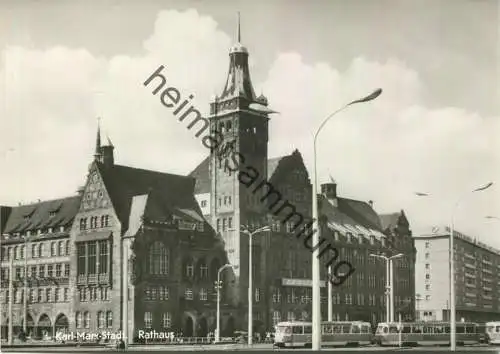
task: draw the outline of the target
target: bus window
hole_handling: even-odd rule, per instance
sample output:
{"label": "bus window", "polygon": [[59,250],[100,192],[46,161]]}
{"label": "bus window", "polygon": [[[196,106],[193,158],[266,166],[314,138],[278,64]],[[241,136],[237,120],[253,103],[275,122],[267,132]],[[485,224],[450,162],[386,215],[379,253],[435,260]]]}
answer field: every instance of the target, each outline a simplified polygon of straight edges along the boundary
{"label": "bus window", "polygon": [[389,329],[389,333],[399,333],[398,328],[395,326],[390,326]]}
{"label": "bus window", "polygon": [[422,333],[422,328],[423,330],[422,326],[418,325],[414,325],[412,328],[412,333]]}
{"label": "bus window", "polygon": [[341,326],[339,325],[333,325],[333,333],[341,333]]}
{"label": "bus window", "polygon": [[433,332],[433,327],[429,326],[424,326],[423,329],[423,333],[426,334],[432,334]]}
{"label": "bus window", "polygon": [[488,326],[486,329],[487,332],[494,332],[495,327],[493,326]]}
{"label": "bus window", "polygon": [[301,326],[293,326],[292,329],[292,333],[295,334],[303,334],[303,327]]}
{"label": "bus window", "polygon": [[370,326],[366,325],[362,325],[361,329],[361,333],[370,333],[370,328],[371,330]]}
{"label": "bus window", "polygon": [[380,326],[380,324],[377,328],[376,333],[377,334],[383,333],[384,329],[384,326]]}
{"label": "bus window", "polygon": [[389,330],[388,331],[388,327],[384,327],[383,330],[384,333],[387,334]]}
{"label": "bus window", "polygon": [[402,329],[402,333],[411,333],[411,326],[407,325],[404,325]]}
{"label": "bus window", "polygon": [[465,327],[462,325],[457,325],[456,328],[456,332],[457,334],[461,334],[465,333]]}
{"label": "bus window", "polygon": [[322,326],[322,333],[325,334],[332,334],[332,325],[328,324]]}
{"label": "bus window", "polygon": [[345,325],[342,325],[342,333],[350,333],[351,325],[349,324]]}
{"label": "bus window", "polygon": [[438,325],[434,327],[434,333],[439,334],[443,333],[444,329],[443,326],[440,326]]}
{"label": "bus window", "polygon": [[276,332],[278,333],[289,334],[291,333],[291,327],[285,326],[277,326]]}
{"label": "bus window", "polygon": [[359,333],[361,332],[360,329],[359,325],[353,325],[351,329],[352,332],[350,333]]}
{"label": "bus window", "polygon": [[304,333],[307,334],[311,334],[312,332],[312,327],[310,326],[305,326],[304,329]]}
{"label": "bus window", "polygon": [[475,329],[473,325],[466,325],[465,329],[466,333],[474,333],[476,332]]}
{"label": "bus window", "polygon": [[450,328],[452,328],[448,325],[444,327],[444,330],[446,334],[449,334],[450,332]]}

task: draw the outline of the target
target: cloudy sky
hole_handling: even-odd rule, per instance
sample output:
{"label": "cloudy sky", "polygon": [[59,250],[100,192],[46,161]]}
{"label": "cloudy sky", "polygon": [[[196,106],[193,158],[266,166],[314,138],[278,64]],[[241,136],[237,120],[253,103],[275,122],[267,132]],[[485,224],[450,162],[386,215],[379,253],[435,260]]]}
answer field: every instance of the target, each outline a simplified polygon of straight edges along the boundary
{"label": "cloudy sky", "polygon": [[[323,118],[344,103],[364,95],[381,86],[385,92],[374,102],[349,108],[329,123],[319,136],[319,181],[327,181],[330,174],[338,181],[341,196],[372,201],[378,213],[405,210],[416,233],[430,225],[448,223],[457,197],[465,196],[456,213],[456,228],[500,248],[500,220],[485,220],[486,215],[500,216],[500,144],[494,139],[500,136],[499,81],[499,3],[493,0],[347,1],[232,1],[228,0],[204,1],[3,1],[0,6],[1,84],[0,203],[10,205],[73,194],[82,183],[93,153],[97,116],[102,117],[101,125],[115,146],[117,163],[173,173],[187,174],[206,156],[205,147],[141,84],[159,65],[165,65],[168,83],[178,88],[185,97],[193,93],[197,109],[206,113],[211,96],[221,92],[228,68],[228,48],[235,42],[236,12],[241,11],[242,43],[249,49],[252,78],[256,94],[265,93],[273,109],[280,111],[270,122],[270,157],[287,154],[298,148],[303,154],[307,165],[311,166],[312,134]],[[492,180],[496,185],[481,194],[467,192]],[[433,197],[417,198],[415,191],[430,193]]]}

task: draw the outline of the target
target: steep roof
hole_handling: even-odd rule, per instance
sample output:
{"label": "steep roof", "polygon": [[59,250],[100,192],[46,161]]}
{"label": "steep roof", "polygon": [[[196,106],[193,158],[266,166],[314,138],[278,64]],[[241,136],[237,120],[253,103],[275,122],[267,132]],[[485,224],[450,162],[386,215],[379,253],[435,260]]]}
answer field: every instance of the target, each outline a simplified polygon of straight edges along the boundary
{"label": "steep roof", "polygon": [[66,226],[72,223],[80,205],[81,196],[74,196],[65,198],[39,202],[27,205],[12,207],[12,210],[6,222],[4,233],[14,233],[49,228],[49,227],[56,228],[60,226]]}
{"label": "steep roof", "polygon": [[[189,177],[118,165],[107,166],[97,163],[100,172],[117,214],[125,228],[127,228],[133,196],[149,194],[154,195],[154,202],[155,206],[162,205],[161,209],[167,206],[170,208],[180,208],[198,211],[199,207],[194,197],[194,190],[195,180]],[[154,207],[150,212],[156,215],[159,207]]]}
{"label": "steep roof", "polygon": [[321,197],[320,211],[322,215],[326,216],[328,221],[343,225],[360,226],[367,229],[375,230],[381,232],[383,231],[378,214],[373,209],[367,202],[360,201],[344,198],[337,198],[337,207],[326,201],[326,198]]}
{"label": "steep roof", "polygon": [[[209,159],[209,157],[207,157],[188,175],[196,179],[195,190],[195,194],[208,193],[210,192]],[[286,155],[269,159],[268,160],[268,180],[271,180],[277,170],[279,164],[285,161],[293,156],[293,154],[289,154],[291,155]]]}
{"label": "steep roof", "polygon": [[381,223],[383,230],[392,229],[396,227],[397,227],[401,213],[391,213],[389,214],[381,214],[380,217]]}

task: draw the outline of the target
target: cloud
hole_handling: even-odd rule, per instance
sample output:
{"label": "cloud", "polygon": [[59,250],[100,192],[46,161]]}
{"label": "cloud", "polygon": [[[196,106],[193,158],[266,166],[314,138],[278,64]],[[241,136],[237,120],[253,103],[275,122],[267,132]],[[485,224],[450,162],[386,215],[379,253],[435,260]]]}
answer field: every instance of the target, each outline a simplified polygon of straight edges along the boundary
{"label": "cloud", "polygon": [[[177,122],[170,111],[142,84],[160,65],[164,65],[168,85],[177,87],[183,97],[194,95],[193,104],[206,113],[210,96],[221,91],[227,72],[230,37],[219,29],[215,21],[192,10],[183,12],[163,11],[158,14],[153,33],[144,42],[144,54],[136,57],[118,55],[111,58],[98,57],[84,49],[52,48],[45,50],[32,50],[20,47],[8,47],[4,50],[6,66],[0,75],[6,84],[0,93],[5,99],[0,150],[3,172],[0,177],[0,194],[1,204],[14,204],[72,194],[84,180],[87,167],[92,158],[97,116],[101,116],[103,128],[114,142],[117,163],[175,173],[187,174],[208,153],[193,133]],[[297,52],[278,53],[269,68],[257,65],[251,70],[261,72],[264,82],[253,82],[257,93],[263,90],[273,108],[281,113],[272,117],[270,125],[270,156],[289,154],[295,147],[301,150],[310,169],[312,158],[312,138],[314,130],[328,114],[345,103],[368,94],[377,87],[383,88],[383,94],[373,102],[352,106],[340,113],[325,126],[318,140],[319,181],[327,181],[330,173],[338,181],[340,195],[357,199],[374,200],[377,211],[387,212],[405,209],[415,229],[434,223],[447,223],[456,197],[468,190],[491,180],[500,183],[500,145],[492,138],[500,133],[499,117],[483,117],[456,107],[427,108],[424,101],[425,84],[417,72],[406,65],[402,58],[394,58],[384,62],[373,62],[361,57],[355,59],[347,69],[341,71],[328,63],[306,63]],[[500,230],[500,225],[484,221],[484,215],[500,215],[499,192],[493,188],[488,192],[468,196],[457,212],[457,228],[467,233],[475,233],[499,247],[500,243],[493,235]],[[414,191],[433,193],[433,198],[416,198]]]}

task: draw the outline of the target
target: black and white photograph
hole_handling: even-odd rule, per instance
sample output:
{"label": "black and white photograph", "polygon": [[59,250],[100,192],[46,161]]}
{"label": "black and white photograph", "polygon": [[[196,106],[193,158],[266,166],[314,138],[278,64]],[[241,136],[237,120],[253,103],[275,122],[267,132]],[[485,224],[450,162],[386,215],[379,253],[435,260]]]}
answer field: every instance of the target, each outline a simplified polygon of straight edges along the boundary
{"label": "black and white photograph", "polygon": [[500,0],[485,0],[0,0],[0,347],[2,352],[292,351],[375,352],[500,352],[500,139]]}

